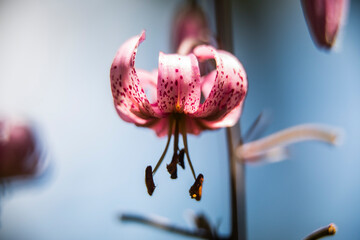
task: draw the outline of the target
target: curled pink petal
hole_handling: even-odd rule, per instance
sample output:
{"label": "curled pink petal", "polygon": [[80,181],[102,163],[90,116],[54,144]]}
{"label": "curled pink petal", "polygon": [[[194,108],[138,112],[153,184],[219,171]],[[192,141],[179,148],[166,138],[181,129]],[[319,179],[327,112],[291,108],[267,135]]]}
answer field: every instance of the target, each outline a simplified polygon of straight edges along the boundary
{"label": "curled pink petal", "polygon": [[202,77],[201,81],[201,85],[202,93],[206,99],[209,95],[211,91],[215,81],[216,77],[217,71],[213,70],[215,71],[212,71],[208,74],[203,77]]}
{"label": "curled pink petal", "polygon": [[200,101],[200,74],[198,64],[196,57],[192,54],[186,56],[182,56],[175,54],[166,54],[160,53],[159,58],[158,83],[158,108],[164,113],[178,112],[181,113],[189,114],[197,112]]}
{"label": "curled pink petal", "polygon": [[230,127],[235,125],[238,121],[241,115],[242,111],[242,106],[243,104],[241,102],[240,106],[235,108],[226,115],[221,119],[213,121],[203,120],[201,120],[202,124],[208,129],[216,129],[226,127]]}
{"label": "curled pink petal", "polygon": [[200,106],[199,110],[195,115],[196,117],[201,118],[207,121],[216,121],[221,120],[230,112],[235,108],[240,108],[240,104],[244,100],[247,90],[247,79],[245,71],[240,62],[231,54],[227,52],[219,50],[218,51],[209,46],[202,45],[194,49],[194,53],[199,59],[204,60],[214,58],[216,62],[216,74],[212,88],[205,102]]}
{"label": "curled pink petal", "polygon": [[159,71],[155,70],[151,72],[145,71],[147,70],[138,69],[137,72],[138,78],[142,80],[141,81],[140,83],[143,88],[145,92],[147,97],[148,97],[150,102],[156,103],[157,101],[157,84],[158,72]]}
{"label": "curled pink petal", "polygon": [[119,115],[123,120],[141,125],[145,124],[157,117],[159,117],[160,114],[154,110],[146,96],[145,92],[140,84],[140,81],[136,72],[135,65],[135,58],[138,46],[145,38],[145,32],[143,32],[138,36],[131,38],[120,47],[115,57],[111,67],[110,74],[112,94],[114,99],[114,104]]}

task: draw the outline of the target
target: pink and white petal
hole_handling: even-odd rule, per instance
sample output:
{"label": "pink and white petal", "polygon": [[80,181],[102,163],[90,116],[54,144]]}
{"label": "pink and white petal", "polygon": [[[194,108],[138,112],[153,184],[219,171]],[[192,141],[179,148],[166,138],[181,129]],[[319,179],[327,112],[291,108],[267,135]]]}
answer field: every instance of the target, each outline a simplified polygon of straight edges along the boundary
{"label": "pink and white petal", "polygon": [[165,54],[160,51],[159,58],[157,93],[157,101],[159,110],[164,113],[178,112],[180,113],[191,114],[197,111],[200,103],[200,73],[196,57],[192,54],[185,56],[174,54]]}
{"label": "pink and white petal", "polygon": [[234,126],[238,121],[240,117],[242,112],[242,108],[243,102],[241,102],[239,106],[235,108],[222,118],[222,119],[214,121],[210,121],[203,119],[198,119],[199,122],[208,129],[216,129],[221,128]]}
{"label": "pink and white petal", "polygon": [[202,125],[198,121],[198,119],[195,119],[191,117],[187,116],[186,116],[185,120],[186,132],[190,134],[199,135],[203,130],[208,129]]}
{"label": "pink and white petal", "polygon": [[201,88],[202,94],[203,94],[205,98],[209,98],[208,97],[211,91],[214,84],[217,72],[218,71],[214,71],[216,70],[212,71],[208,74],[201,78]]}
{"label": "pink and white petal", "polygon": [[169,127],[169,119],[167,118],[160,118],[162,119],[158,119],[152,126],[149,127],[155,131],[158,137],[163,137],[168,135]]}
{"label": "pink and white petal", "polygon": [[[202,45],[194,49],[195,55],[201,60],[208,60],[206,59],[214,58],[216,62],[216,74],[212,88],[208,97],[202,105],[200,106],[198,111],[193,116],[198,118],[202,118],[208,121],[214,122],[223,120],[224,117],[235,108],[239,106],[244,100],[247,90],[247,80],[246,73],[242,65],[235,56],[225,51],[217,50],[210,46]],[[215,73],[210,73],[212,77]]]}
{"label": "pink and white petal", "polygon": [[121,46],[117,52],[112,64],[110,72],[111,86],[115,106],[119,115],[123,120],[139,124],[144,124],[150,119],[160,117],[159,113],[155,112],[145,94],[145,92],[141,86],[138,76],[135,69],[135,58],[138,46],[145,38],[145,32],[142,32],[141,34],[130,39]]}
{"label": "pink and white petal", "polygon": [[151,71],[153,72],[149,72],[145,70],[140,69],[136,71],[139,78],[140,79],[141,79],[140,83],[142,88],[144,89],[146,95],[150,102],[155,103],[157,102],[157,83],[158,71],[156,70]]}

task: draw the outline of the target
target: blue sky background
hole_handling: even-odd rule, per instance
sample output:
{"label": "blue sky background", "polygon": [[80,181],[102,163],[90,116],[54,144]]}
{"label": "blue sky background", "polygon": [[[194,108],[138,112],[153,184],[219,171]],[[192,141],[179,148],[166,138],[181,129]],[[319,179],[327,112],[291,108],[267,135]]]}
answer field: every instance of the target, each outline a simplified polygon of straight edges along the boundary
{"label": "blue sky background", "polygon": [[[54,0],[16,1],[2,0],[0,6],[0,115],[10,114],[23,116],[36,123],[50,156],[52,170],[42,184],[12,184],[1,200],[1,216],[0,239],[8,240],[107,239],[180,239],[184,238],[140,225],[120,223],[116,218],[120,212],[129,212],[161,216],[180,226],[191,227],[190,212],[205,213],[214,224],[220,223],[219,231],[225,234],[230,231],[227,153],[224,130],[205,132],[198,137],[189,136],[189,147],[195,170],[205,175],[203,199],[198,203],[188,197],[188,190],[193,183],[190,170],[180,171],[177,181],[171,180],[163,164],[154,178],[157,186],[153,196],[149,198],[144,183],[144,170],[147,165],[156,163],[165,146],[166,139],[158,139],[151,130],[139,128],[124,122],[118,117],[113,107],[109,79],[109,69],[117,48],[126,40],[146,29],[147,39],[139,48],[136,67],[148,70],[157,68],[159,50],[170,54],[170,25],[173,14],[181,1],[58,1]],[[345,134],[343,146],[334,148],[318,143],[300,143],[291,148],[291,160],[269,165],[246,167],[246,179],[248,239],[300,239],[318,227],[333,222],[338,226],[338,233],[333,239],[360,239],[358,228],[360,221],[360,139],[360,67],[360,18],[360,5],[358,1],[352,1],[347,24],[339,38],[337,49],[330,53],[318,50],[310,38],[299,1],[272,1],[236,1],[233,5],[235,54],[243,64],[248,74],[249,91],[241,121],[243,129],[247,129],[260,112],[265,109],[272,112],[272,122],[266,134],[302,123],[324,123],[344,128]],[[213,8],[203,1],[213,27]],[[170,162],[171,150],[164,161]]]}

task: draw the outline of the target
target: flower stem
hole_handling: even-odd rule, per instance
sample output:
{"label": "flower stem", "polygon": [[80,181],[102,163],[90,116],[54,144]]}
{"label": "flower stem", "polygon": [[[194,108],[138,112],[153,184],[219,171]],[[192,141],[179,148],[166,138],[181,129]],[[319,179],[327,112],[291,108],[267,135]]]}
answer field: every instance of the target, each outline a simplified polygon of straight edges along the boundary
{"label": "flower stem", "polygon": [[140,223],[158,228],[169,232],[174,233],[180,234],[185,236],[198,238],[205,239],[209,239],[212,237],[211,236],[208,232],[199,230],[189,230],[182,228],[166,223],[159,221],[155,219],[143,216],[132,214],[123,214],[119,217],[121,221],[135,222]]}
{"label": "flower stem", "polygon": [[[230,186],[231,196],[231,212],[232,226],[230,239],[242,240],[246,240],[246,221],[245,190],[245,168],[243,163],[235,164],[238,160],[234,152],[235,147],[239,144],[242,144],[240,132],[240,126],[238,122],[235,126],[226,129],[227,138],[229,155]],[[217,33],[220,48],[228,51],[233,52],[232,20],[232,9],[230,0],[215,0],[216,23]]]}

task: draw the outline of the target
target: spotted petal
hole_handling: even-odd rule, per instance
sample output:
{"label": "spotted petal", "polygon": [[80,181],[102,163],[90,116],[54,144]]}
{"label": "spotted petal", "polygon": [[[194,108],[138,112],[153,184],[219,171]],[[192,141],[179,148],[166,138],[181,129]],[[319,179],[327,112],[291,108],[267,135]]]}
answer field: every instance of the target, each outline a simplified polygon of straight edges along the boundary
{"label": "spotted petal", "polygon": [[160,52],[159,59],[158,82],[157,88],[158,90],[157,98],[158,104],[158,108],[164,113],[178,112],[188,114],[195,113],[198,109],[200,102],[200,75],[197,58],[192,54],[185,56],[174,54],[164,54]]}
{"label": "spotted petal", "polygon": [[[195,55],[201,60],[205,60],[213,58],[216,62],[216,74],[211,73],[204,78],[210,78],[214,77],[212,89],[204,103],[200,106],[198,111],[193,115],[196,117],[208,128],[216,128],[235,125],[240,116],[242,103],[245,97],[247,90],[247,79],[245,71],[243,67],[236,57],[229,53],[221,50],[216,50],[212,47],[203,45],[196,48],[194,50]],[[202,82],[207,82],[211,80],[206,79]]]}
{"label": "spotted petal", "polygon": [[135,58],[138,46],[145,38],[145,32],[142,32],[141,34],[130,39],[123,44],[119,49],[113,61],[110,72],[111,86],[115,107],[120,117],[125,121],[134,123],[141,126],[144,125],[151,125],[158,121],[158,119],[161,115],[150,103],[146,96],[145,92],[140,84],[140,81],[136,72],[135,65]]}

